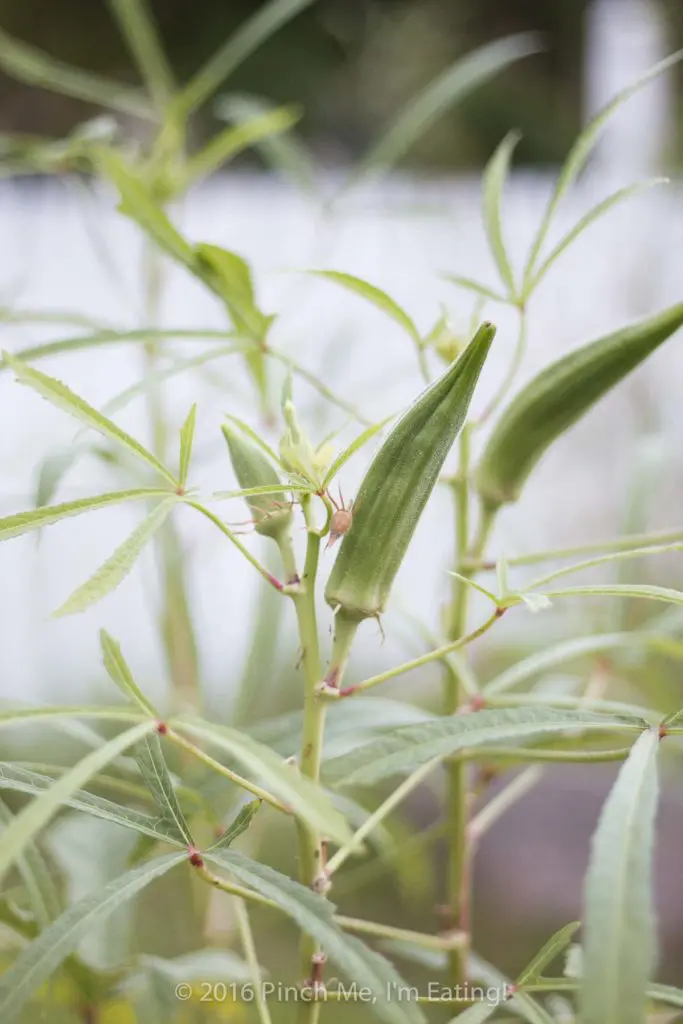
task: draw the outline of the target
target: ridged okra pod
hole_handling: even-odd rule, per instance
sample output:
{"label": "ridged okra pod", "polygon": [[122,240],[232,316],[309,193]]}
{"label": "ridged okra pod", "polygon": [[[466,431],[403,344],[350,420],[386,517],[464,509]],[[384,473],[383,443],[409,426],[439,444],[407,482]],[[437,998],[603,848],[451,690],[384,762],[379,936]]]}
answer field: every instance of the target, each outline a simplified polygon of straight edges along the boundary
{"label": "ridged okra pod", "polygon": [[[240,486],[245,489],[269,486],[276,487],[282,483],[273,466],[259,449],[239,433],[227,425],[223,425],[222,430],[227,443],[232,466]],[[290,527],[293,515],[291,506],[283,504],[284,495],[276,493],[271,495],[254,495],[245,497],[253,517],[256,533],[276,539]]]}
{"label": "ridged okra pod", "polygon": [[530,473],[552,442],[571,426],[604,395],[651,354],[683,324],[683,304],[678,304],[656,316],[599,339],[568,354],[545,369],[525,386],[501,415],[487,443],[477,471],[477,485],[485,505],[493,513],[500,505],[517,500]]}
{"label": "ridged okra pod", "polygon": [[355,500],[352,526],[343,539],[325,590],[325,598],[340,617],[353,624],[383,612],[394,579],[404,557],[426,503],[437,481],[447,455],[465,420],[474,390],[495,334],[493,325],[484,322],[466,349],[441,377],[424,391],[396,424],[370,465]]}

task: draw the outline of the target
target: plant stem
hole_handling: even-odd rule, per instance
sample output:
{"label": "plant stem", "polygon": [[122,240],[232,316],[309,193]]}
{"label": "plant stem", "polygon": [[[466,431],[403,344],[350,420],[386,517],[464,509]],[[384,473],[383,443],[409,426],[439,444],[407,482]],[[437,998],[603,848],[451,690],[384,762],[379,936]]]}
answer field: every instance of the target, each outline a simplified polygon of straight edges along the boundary
{"label": "plant stem", "polygon": [[[313,520],[310,496],[301,499],[307,529],[307,548],[300,590],[291,594],[297,617],[304,674],[304,700],[302,738],[299,765],[301,774],[315,782],[319,781],[323,746],[325,711],[325,702],[320,699],[317,688],[322,678],[322,669],[315,603],[315,590],[321,539]],[[322,841],[320,836],[303,823],[299,823],[300,879],[303,884],[315,888],[324,870]],[[309,975],[313,955],[317,949],[315,941],[305,934],[301,937],[301,961],[305,980]],[[313,1003],[304,1003],[301,1008],[302,1017],[312,1022],[311,1009]]]}
{"label": "plant stem", "polygon": [[235,898],[234,903],[235,913],[240,934],[243,951],[246,961],[250,969],[257,1010],[261,1024],[271,1024],[271,1019],[264,993],[262,977],[255,946],[247,909],[244,901],[240,898]]}
{"label": "plant stem", "polygon": [[440,950],[448,949],[452,940],[442,936],[429,935],[376,922],[336,915],[334,920],[345,930],[353,933],[366,934],[378,937],[404,941],[429,949]]}

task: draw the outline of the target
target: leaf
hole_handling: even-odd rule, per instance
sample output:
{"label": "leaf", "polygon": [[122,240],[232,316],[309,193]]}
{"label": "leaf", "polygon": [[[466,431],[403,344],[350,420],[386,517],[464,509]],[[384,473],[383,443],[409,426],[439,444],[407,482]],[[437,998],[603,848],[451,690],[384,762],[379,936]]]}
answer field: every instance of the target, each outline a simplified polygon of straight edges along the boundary
{"label": "leaf", "polygon": [[205,853],[206,860],[226,870],[237,879],[273,901],[304,931],[311,936],[322,946],[329,957],[360,987],[367,987],[376,997],[375,1010],[384,1020],[398,1024],[422,1024],[424,1019],[418,1006],[412,1002],[391,1001],[389,985],[404,987],[405,983],[389,963],[354,937],[344,934],[332,918],[334,907],[330,902],[299,883],[265,865],[252,860],[232,850]]}
{"label": "leaf", "polygon": [[170,775],[166,764],[158,734],[154,733],[146,735],[136,749],[137,759],[143,779],[161,813],[162,821],[168,824],[172,836],[180,843],[190,846],[194,844],[189,828],[178,802]]}
{"label": "leaf", "polygon": [[472,291],[483,298],[489,299],[492,301],[504,304],[509,304],[509,298],[487,287],[472,279],[459,275],[449,274],[442,274],[444,279],[465,290]]}
{"label": "leaf", "polygon": [[386,292],[364,280],[348,273],[331,270],[306,270],[306,274],[328,280],[341,286],[365,299],[392,319],[406,331],[416,345],[421,346],[421,335],[412,319]]}
{"label": "leaf", "polygon": [[207,146],[192,156],[187,165],[184,176],[188,185],[213,173],[244,150],[274,136],[288,131],[300,118],[300,113],[293,108],[279,107],[256,115],[236,126],[225,129],[214,136]]}
{"label": "leaf", "polygon": [[254,817],[260,808],[263,801],[257,799],[248,802],[238,813],[231,823],[226,828],[217,842],[212,845],[207,852],[228,848],[234,841],[248,829]]}
{"label": "leaf", "polygon": [[[74,352],[114,344],[145,343],[151,341],[163,342],[173,339],[192,341],[204,340],[219,341],[233,340],[234,344],[230,347],[236,351],[242,351],[252,347],[247,341],[239,342],[233,330],[220,330],[204,328],[168,328],[160,329],[144,328],[127,331],[109,329],[101,330],[89,335],[81,335],[26,347],[18,350],[14,355],[27,363],[36,361],[67,352]],[[164,374],[171,371],[161,371],[151,376],[151,380],[164,379]],[[8,368],[2,359],[0,360],[0,372]]]}
{"label": "leaf", "polygon": [[[35,842],[26,843],[23,852],[17,860],[17,868],[27,892],[34,919],[41,930],[46,928],[53,919],[59,916],[61,909],[61,901],[59,892],[43,856]],[[0,799],[0,839],[2,835],[2,829],[14,820],[14,816],[4,802]]]}
{"label": "leaf", "polygon": [[172,113],[181,120],[185,119],[198,107],[207,101],[221,86],[226,79],[254,52],[284,25],[311,4],[314,0],[270,0],[240,26],[189,81],[177,96],[172,108]]}
{"label": "leaf", "polygon": [[325,767],[325,778],[343,786],[368,785],[401,772],[407,772],[433,759],[484,745],[519,743],[522,750],[524,741],[562,733],[572,729],[603,732],[623,732],[642,731],[643,723],[636,719],[578,711],[561,711],[549,708],[528,707],[502,710],[485,710],[470,714],[456,715],[419,725],[400,728],[356,749],[349,754],[329,761]]}
{"label": "leaf", "polygon": [[0,710],[0,726],[43,719],[83,717],[108,719],[113,720],[140,722],[141,718],[140,714],[132,709],[119,706],[113,707],[82,705],[74,706],[63,705],[51,707],[49,706],[16,708],[7,710]]}
{"label": "leaf", "polygon": [[125,873],[98,891],[73,904],[47,929],[24,949],[0,978],[0,1010],[4,1024],[11,1024],[31,997],[75,948],[91,927],[106,920],[113,911],[135,896],[155,879],[160,877],[187,858],[185,851],[166,855],[148,862]]}
{"label": "leaf", "polygon": [[[177,841],[167,822],[132,808],[120,805],[84,790],[79,789],[64,799],[63,804],[73,809],[138,832],[153,839],[177,845]],[[32,795],[44,794],[55,783],[55,779],[19,765],[0,761],[0,791],[5,789]],[[93,776],[92,783],[98,782],[98,778]]]}
{"label": "leaf", "polygon": [[290,807],[296,816],[318,832],[328,836],[341,845],[349,841],[351,833],[342,815],[333,808],[328,796],[322,789],[303,776],[267,747],[237,730],[195,719],[179,718],[169,723],[179,731],[197,737],[226,752],[241,764],[244,770],[255,775],[261,784]]}
{"label": "leaf", "polygon": [[520,987],[538,980],[542,977],[544,969],[563,952],[570,943],[580,926],[580,922],[573,922],[556,931],[518,977],[516,984]]}
{"label": "leaf", "polygon": [[250,439],[253,442],[277,465],[281,467],[281,462],[277,454],[247,423],[233,415],[225,413],[225,417]]}
{"label": "leaf", "polygon": [[196,412],[196,402],[192,407],[181,429],[180,436],[179,484],[184,488],[187,482],[187,478],[191,457],[195,430]]}
{"label": "leaf", "polygon": [[508,690],[558,664],[572,659],[595,654],[621,647],[630,647],[645,643],[645,638],[634,632],[623,632],[592,635],[561,642],[531,655],[502,672],[483,687],[483,692],[486,697]]}
{"label": "leaf", "polygon": [[152,722],[143,722],[121,733],[90,753],[19,813],[5,831],[0,841],[0,880],[24,848],[58,811],[60,806],[102,768],[122,752],[140,739],[154,727]]}
{"label": "leaf", "polygon": [[162,115],[167,104],[175,89],[175,80],[173,71],[164,50],[158,29],[148,5],[148,0],[108,0],[109,5],[116,17],[128,48],[135,61],[158,112]]}
{"label": "leaf", "polygon": [[259,344],[263,343],[272,319],[261,312],[256,303],[251,270],[246,261],[237,254],[218,246],[202,243],[194,247],[196,274],[225,302],[236,330],[252,338]]}
{"label": "leaf", "polygon": [[538,269],[531,280],[526,286],[526,293],[527,297],[535,289],[564,251],[591,225],[618,204],[646,189],[658,184],[666,183],[669,179],[661,178],[654,178],[618,190],[603,200],[588,211],[554,248]]}
{"label": "leaf", "polygon": [[683,989],[672,986],[658,984],[654,985],[648,985],[648,996],[652,999],[683,1009]]}
{"label": "leaf", "polygon": [[158,722],[162,717],[153,705],[145,696],[136,684],[132,674],[123,656],[119,643],[103,629],[100,632],[100,642],[105,669],[112,680],[126,697],[130,699],[136,704],[147,714]]}
{"label": "leaf", "polygon": [[512,131],[506,136],[499,145],[484,170],[483,179],[483,197],[482,201],[484,225],[489,245],[501,278],[511,296],[515,295],[515,282],[502,235],[501,216],[501,203],[502,195],[509,173],[511,159],[515,148],[521,137],[518,132]]}
{"label": "leaf", "polygon": [[683,550],[683,540],[669,543],[636,548],[608,553],[571,565],[562,567],[532,581],[528,586],[534,589],[544,586],[554,579],[586,569],[615,561],[620,561]]}
{"label": "leaf", "polygon": [[0,29],[0,67],[9,76],[19,81],[144,119],[154,119],[154,113],[144,94],[119,83],[60,61],[41,50],[14,38]]}
{"label": "leaf", "polygon": [[603,808],[593,840],[585,890],[583,974],[580,993],[581,1024],[641,1024],[646,1015],[646,995],[650,973],[654,965],[656,939],[652,891],[652,855],[658,791],[656,758],[659,742],[657,730],[650,730],[641,735],[631,751]]}
{"label": "leaf", "polygon": [[109,506],[131,501],[162,497],[168,497],[169,491],[160,489],[146,488],[113,492],[19,513],[0,519],[0,542],[36,530],[64,519]]}
{"label": "leaf", "polygon": [[636,585],[624,584],[605,584],[603,585],[588,585],[548,591],[543,595],[549,598],[560,597],[585,596],[602,596],[625,597],[662,601],[680,605],[683,605],[683,592],[658,586],[641,584]]}
{"label": "leaf", "polygon": [[530,380],[506,407],[489,437],[476,473],[477,486],[488,509],[493,513],[501,505],[518,499],[529,476],[548,448],[615,386],[640,365],[683,325],[683,302],[661,313],[574,350],[551,364]]}
{"label": "leaf", "polygon": [[[299,138],[292,132],[276,135],[267,135],[254,142],[255,147],[270,165],[291,181],[303,192],[314,193],[316,174],[307,150]],[[241,94],[220,97],[215,106],[215,113],[219,118],[242,124],[247,124],[257,117],[274,110],[273,104],[261,98]]]}
{"label": "leaf", "polygon": [[362,447],[378,433],[394,416],[389,416],[383,420],[367,428],[358,435],[335,459],[330,466],[325,475],[323,482],[324,487],[328,486],[350,458]]}
{"label": "leaf", "polygon": [[534,268],[554,214],[561,200],[573,183],[584,166],[593,148],[612,114],[627,100],[641,88],[683,59],[683,50],[671,55],[655,65],[640,78],[617,94],[588,124],[575,141],[565,161],[548,204],[531,251],[525,273],[525,288]]}
{"label": "leaf", "polygon": [[142,550],[166,519],[178,500],[174,495],[159,503],[156,507],[100,567],[93,576],[82,585],[53,614],[53,618],[82,612],[115,590],[129,573]]}
{"label": "leaf", "polygon": [[537,52],[539,47],[534,35],[520,34],[500,39],[471,51],[440,74],[404,107],[385,132],[363,157],[351,178],[354,183],[360,178],[391,169],[408,151],[452,106],[516,61]]}
{"label": "leaf", "polygon": [[5,352],[3,356],[5,363],[11,367],[20,382],[32,388],[53,404],[67,412],[101,434],[122,445],[172,484],[176,485],[175,479],[168,469],[149,451],[136,440],[74,393],[62,382],[28,366],[18,359]]}

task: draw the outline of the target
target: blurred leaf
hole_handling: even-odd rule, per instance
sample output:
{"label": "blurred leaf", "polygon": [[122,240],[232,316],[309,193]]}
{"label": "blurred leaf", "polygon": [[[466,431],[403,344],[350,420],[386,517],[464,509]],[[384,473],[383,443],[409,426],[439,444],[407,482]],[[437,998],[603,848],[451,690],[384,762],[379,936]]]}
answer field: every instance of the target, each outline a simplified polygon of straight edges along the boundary
{"label": "blurred leaf", "polygon": [[93,576],[82,585],[53,613],[53,618],[82,612],[115,590],[129,573],[143,549],[152,537],[159,529],[179,500],[172,495],[159,503],[156,507],[100,567]]}
{"label": "blurred leaf", "polygon": [[43,51],[18,40],[0,29],[0,67],[9,76],[22,82],[144,119],[154,119],[154,113],[146,97],[141,92],[95,74],[67,64],[52,57]]}
{"label": "blurred leaf", "polygon": [[300,118],[300,112],[290,107],[280,107],[259,114],[234,127],[227,128],[215,135],[205,147],[190,158],[184,172],[184,178],[187,185],[199,180],[206,178],[243,151],[264,141],[287,132]]}
{"label": "blurred leaf", "polygon": [[583,972],[580,999],[582,1024],[641,1024],[645,1017],[648,981],[654,962],[656,941],[652,889],[652,856],[658,789],[656,758],[659,742],[657,730],[649,730],[637,740],[603,808],[593,842],[585,889],[584,944]]}
{"label": "blurred leaf", "polygon": [[[117,825],[136,831],[155,840],[176,844],[176,838],[166,821],[129,807],[117,804],[107,799],[84,790],[78,789],[62,799],[63,805]],[[20,765],[0,761],[0,790],[5,789],[37,796],[46,792],[55,784],[55,778],[28,769]],[[98,776],[94,775],[89,782],[94,785],[98,780]],[[69,770],[64,769],[64,775]]]}
{"label": "blurred leaf", "polygon": [[597,556],[585,561],[562,567],[534,580],[529,584],[529,588],[534,590],[545,585],[549,582],[565,575],[572,574],[586,569],[615,561],[621,561],[677,551],[683,551],[683,541],[676,541],[670,543],[619,551]]}
{"label": "blurred leaf", "polygon": [[648,987],[648,993],[649,997],[655,1000],[683,1009],[683,989],[672,986],[657,984],[656,985],[650,984]]}
{"label": "blurred leaf", "polygon": [[73,950],[92,926],[106,920],[114,910],[135,896],[145,887],[187,858],[185,851],[166,855],[135,868],[106,885],[100,890],[72,905],[47,929],[21,952],[12,965],[0,978],[0,1010],[4,1024],[12,1024],[28,1000]]}
{"label": "blurred leaf", "polygon": [[580,596],[603,596],[624,597],[663,601],[683,606],[683,592],[667,588],[643,584],[636,585],[624,584],[604,584],[602,585],[588,585],[548,591],[543,595],[549,598]]}
{"label": "blurred leaf", "polygon": [[589,227],[615,206],[642,191],[658,184],[666,183],[669,179],[661,178],[654,178],[618,190],[599,203],[586,213],[577,223],[560,241],[554,248],[538,269],[526,287],[526,294],[530,295],[564,251]]}
{"label": "blurred leaf", "polygon": [[164,51],[159,32],[149,7],[148,0],[108,0],[109,6],[117,19],[128,48],[136,63],[158,112],[162,113],[175,89],[175,80],[172,68]]}
{"label": "blurred leaf", "polygon": [[[41,930],[47,927],[52,920],[59,916],[61,909],[61,900],[59,891],[43,856],[35,842],[28,842],[16,862],[17,869],[28,894],[29,902],[36,922]],[[0,838],[5,827],[14,820],[14,816],[4,802],[0,799]],[[0,776],[2,776],[2,766],[0,766]]]}
{"label": "blurred leaf", "polygon": [[234,852],[235,851],[206,852],[206,860],[226,870],[239,881],[272,900],[308,934],[315,938],[334,962],[360,987],[367,987],[376,998],[375,1012],[391,1024],[422,1024],[424,1018],[418,1006],[412,1002],[390,1001],[392,991],[399,991],[405,984],[391,964],[354,937],[344,934],[333,919],[334,905],[306,887],[269,867]]}
{"label": "blurred leaf", "polygon": [[169,491],[156,488],[142,488],[115,492],[112,492],[19,513],[0,519],[0,542],[46,526],[70,517],[109,506],[131,501],[162,497],[167,499]]}
{"label": "blurred leaf", "polygon": [[554,961],[566,948],[571,942],[581,923],[577,922],[572,922],[554,933],[519,976],[516,983],[519,987],[539,980],[542,976],[544,969]]}
{"label": "blurred leaf", "polygon": [[146,735],[136,748],[137,761],[144,781],[161,813],[162,822],[168,825],[170,832],[178,843],[188,846],[194,845],[189,828],[178,802],[170,775],[166,763],[158,734],[154,733]]}
{"label": "blurred leaf", "polygon": [[[277,683],[280,666],[279,657],[279,640],[286,606],[277,591],[262,578],[252,598],[250,613],[251,629],[249,647],[231,713],[232,723],[239,728],[247,726],[255,719],[259,719]],[[225,709],[217,709],[217,720],[225,716]]]}
{"label": "blurred leaf", "polygon": [[351,457],[362,447],[378,433],[382,430],[384,426],[394,418],[392,415],[373,425],[367,428],[358,435],[337,457],[332,463],[326,473],[322,484],[327,487]]}
{"label": "blurred leaf", "polygon": [[153,723],[145,722],[126,730],[90,753],[22,810],[7,828],[0,839],[0,880],[25,847],[58,811],[60,806],[111,760],[140,739],[153,728]]}
{"label": "blurred leaf", "polygon": [[255,815],[261,807],[262,801],[258,799],[248,802],[238,813],[234,819],[226,828],[216,843],[211,846],[208,852],[227,848],[248,829]]}
{"label": "blurred leaf", "polygon": [[182,120],[204,103],[218,90],[226,79],[254,52],[284,25],[311,4],[314,0],[270,0],[236,30],[209,59],[206,63],[190,80],[176,97],[172,110],[175,116]]}
{"label": "blurred leaf", "polygon": [[0,709],[0,726],[42,719],[83,717],[137,722],[141,722],[141,715],[131,708],[125,708],[120,706],[110,707],[95,705],[59,705],[51,706],[13,708],[6,710]]}
{"label": "blurred leaf", "polygon": [[62,382],[28,366],[18,359],[5,352],[4,360],[13,370],[19,382],[28,386],[57,407],[64,410],[104,436],[122,445],[172,484],[176,484],[174,476],[155,456],[136,440],[74,393]]}
{"label": "blurred leaf", "polygon": [[392,319],[407,332],[411,339],[417,346],[421,346],[421,335],[413,320],[386,292],[362,279],[347,273],[331,270],[306,270],[306,274],[322,278],[337,284],[358,295],[366,300]]}
{"label": "blurred leaf", "polygon": [[269,457],[276,465],[281,467],[281,462],[279,457],[275,451],[261,438],[259,434],[250,427],[247,423],[235,416],[227,413],[224,416],[241,431]]}
{"label": "blurred leaf", "polygon": [[[269,134],[253,142],[254,146],[263,156],[269,165],[286,177],[303,192],[315,193],[315,170],[305,146],[290,130],[282,134]],[[215,112],[219,118],[235,122],[240,125],[247,125],[256,118],[274,111],[273,103],[260,98],[240,94],[220,97],[215,106]]]}
{"label": "blurred leaf", "polygon": [[204,243],[200,243],[194,248],[196,272],[225,303],[228,309],[236,330],[260,343],[264,342],[272,318],[261,312],[256,303],[251,270],[247,262],[237,254],[218,246]]}
{"label": "blurred leaf", "polygon": [[571,730],[626,733],[641,732],[644,723],[637,719],[578,711],[566,711],[537,707],[499,710],[485,710],[470,714],[452,716],[420,725],[403,727],[376,739],[339,758],[332,759],[325,765],[325,777],[344,787],[352,785],[368,785],[395,774],[407,772],[433,759],[484,745],[519,743],[522,747],[524,741]]}
{"label": "blurred leaf", "polygon": [[134,702],[145,712],[158,721],[161,717],[158,711],[145,696],[137,685],[131,671],[124,658],[119,643],[103,629],[100,632],[100,642],[105,669],[112,680],[126,697]]}
{"label": "blurred leaf", "polygon": [[485,168],[483,178],[483,218],[489,245],[501,278],[511,296],[515,295],[515,282],[503,239],[501,221],[501,208],[502,194],[508,178],[512,154],[521,137],[518,132],[512,131],[506,136],[499,145]]}
{"label": "blurred leaf", "polygon": [[611,116],[621,105],[640,89],[680,61],[683,57],[683,49],[669,56],[655,65],[642,76],[617,94],[586,126],[575,141],[565,161],[548,204],[530,253],[525,273],[523,291],[527,291],[528,282],[531,277],[550,224],[562,198],[578,176]]}
{"label": "blurred leaf", "polygon": [[190,734],[226,752],[241,764],[244,770],[256,776],[261,784],[290,807],[295,815],[317,831],[328,836],[336,842],[343,844],[349,841],[351,833],[342,815],[334,809],[326,793],[317,785],[298,773],[293,766],[285,764],[282,758],[267,747],[237,730],[193,719],[180,718],[170,723],[181,732]]}
{"label": "blurred leaf", "polygon": [[[146,343],[152,341],[159,343],[174,339],[187,341],[208,340],[223,341],[232,339],[235,344],[231,346],[236,352],[251,348],[247,341],[240,342],[233,330],[221,330],[205,328],[154,328],[129,330],[104,329],[88,335],[82,335],[29,346],[16,352],[14,356],[28,363],[62,353],[80,351],[111,344],[128,343]],[[0,372],[7,368],[4,362],[0,361]]]}
{"label": "blurred leaf", "polygon": [[533,35],[519,34],[500,39],[471,51],[437,76],[424,90],[408,102],[377,142],[373,144],[350,176],[354,184],[358,179],[391,169],[408,151],[452,106],[514,62],[539,51],[538,41]]}
{"label": "blurred leaf", "polygon": [[507,304],[509,301],[507,297],[487,287],[472,279],[458,275],[454,275],[449,273],[442,275],[444,279],[463,289],[471,291],[482,297],[498,303]]}
{"label": "blurred leaf", "polygon": [[180,431],[179,484],[184,488],[187,482],[187,478],[192,452],[195,431],[196,413],[196,402],[192,407]]}

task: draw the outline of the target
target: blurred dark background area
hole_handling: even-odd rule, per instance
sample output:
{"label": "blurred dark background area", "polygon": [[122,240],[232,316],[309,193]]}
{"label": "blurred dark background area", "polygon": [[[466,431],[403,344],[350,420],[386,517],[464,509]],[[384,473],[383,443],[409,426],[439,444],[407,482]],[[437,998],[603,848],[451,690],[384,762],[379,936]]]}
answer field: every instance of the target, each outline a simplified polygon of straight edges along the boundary
{"label": "blurred dark background area", "polygon": [[[407,165],[437,172],[479,166],[512,124],[524,133],[518,159],[527,165],[555,164],[565,154],[581,123],[584,41],[588,0],[318,0],[266,43],[239,68],[227,85],[230,92],[249,92],[281,103],[298,103],[305,112],[299,129],[321,161],[335,163],[354,158],[403,104],[442,69],[474,47],[514,32],[538,33],[544,51],[508,69],[441,120],[411,153]],[[136,74],[105,0],[0,0],[0,28],[64,61],[128,82],[136,82]],[[263,5],[257,0],[149,0],[179,80],[186,80],[237,27]],[[0,79],[0,131],[63,135],[94,112],[87,104],[18,83],[3,75]],[[680,0],[657,0],[664,12],[670,52],[683,44],[683,5]],[[197,142],[213,131],[211,107],[202,110],[195,126]],[[676,163],[681,164],[681,127],[670,149]],[[610,0],[617,18],[629,0]]]}

